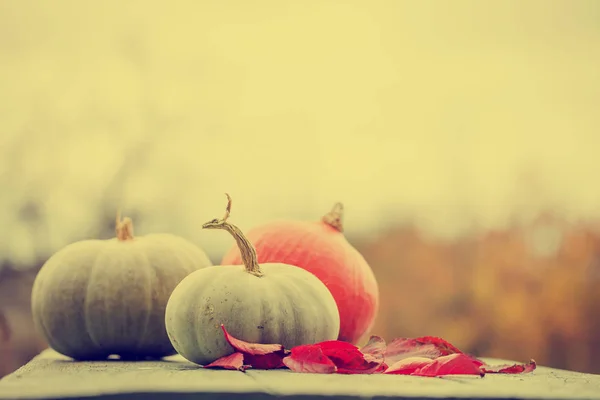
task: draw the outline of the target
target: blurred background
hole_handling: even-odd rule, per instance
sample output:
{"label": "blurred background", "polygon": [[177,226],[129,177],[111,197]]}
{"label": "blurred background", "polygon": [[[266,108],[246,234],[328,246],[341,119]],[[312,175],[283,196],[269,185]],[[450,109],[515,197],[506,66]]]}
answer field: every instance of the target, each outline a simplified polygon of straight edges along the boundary
{"label": "blurred background", "polygon": [[113,237],[116,208],[134,219],[136,234],[166,231],[183,236],[204,248],[216,264],[232,243],[230,236],[201,230],[201,224],[223,214],[226,191],[233,197],[232,219],[244,230],[276,218],[317,220],[337,201],[344,202],[346,237],[367,258],[380,284],[382,305],[373,333],[387,338],[437,335],[476,355],[527,361],[532,358],[544,365],[600,374],[600,191],[597,155],[600,143],[600,2],[594,0],[402,1],[175,1],[57,1],[0,0],[0,376],[17,369],[46,346],[32,326],[29,294],[37,270],[52,253],[75,240]]}

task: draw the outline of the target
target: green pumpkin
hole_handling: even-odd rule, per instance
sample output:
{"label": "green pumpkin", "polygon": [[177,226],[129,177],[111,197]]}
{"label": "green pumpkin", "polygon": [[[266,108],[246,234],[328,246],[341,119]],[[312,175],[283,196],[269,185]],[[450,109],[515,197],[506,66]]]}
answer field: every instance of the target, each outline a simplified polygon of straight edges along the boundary
{"label": "green pumpkin", "polygon": [[117,238],[106,240],[84,240],[68,245],[50,257],[37,274],[32,291],[32,312],[35,325],[51,347],[58,352],[78,360],[103,359],[115,354],[123,358],[158,358],[176,353],[167,335],[164,323],[166,304],[174,288],[184,277],[200,268],[212,265],[204,251],[182,238],[168,234],[153,234],[134,238],[131,220],[127,218],[122,221],[117,217]]}
{"label": "green pumpkin", "polygon": [[204,229],[224,229],[234,236],[243,256],[244,265],[212,266],[194,272],[182,280],[172,293],[166,308],[166,330],[174,347],[185,359],[204,366],[235,351],[225,340],[221,324],[235,337],[252,343],[281,344],[286,348],[329,340],[334,340],[338,337],[340,326],[339,314],[335,300],[325,285],[311,273],[292,265],[276,263],[258,265],[255,249],[236,226],[228,222],[230,202],[225,217],[220,220],[215,219],[203,225]]}

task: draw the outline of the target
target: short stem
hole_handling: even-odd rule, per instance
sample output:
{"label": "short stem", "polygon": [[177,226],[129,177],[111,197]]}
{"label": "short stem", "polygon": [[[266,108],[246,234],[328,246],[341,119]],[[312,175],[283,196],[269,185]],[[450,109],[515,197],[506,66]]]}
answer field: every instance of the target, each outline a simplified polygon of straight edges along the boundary
{"label": "short stem", "polygon": [[322,217],[322,221],[340,232],[343,232],[343,207],[342,203],[338,202],[333,207],[331,211],[326,214]]}
{"label": "short stem", "polygon": [[133,230],[133,224],[131,218],[127,217],[121,219],[120,211],[118,211],[116,218],[116,225],[115,230],[117,239],[120,241],[126,241],[134,239]]}

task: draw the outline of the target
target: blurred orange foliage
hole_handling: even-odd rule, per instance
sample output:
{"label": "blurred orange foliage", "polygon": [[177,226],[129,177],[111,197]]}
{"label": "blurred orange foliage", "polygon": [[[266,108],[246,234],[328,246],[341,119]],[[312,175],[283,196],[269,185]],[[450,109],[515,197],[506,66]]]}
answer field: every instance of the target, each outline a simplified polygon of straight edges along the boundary
{"label": "blurred orange foliage", "polygon": [[[487,232],[481,236],[442,241],[424,238],[416,228],[409,226],[393,229],[374,242],[357,241],[356,245],[370,263],[380,283],[382,303],[373,333],[388,338],[430,335],[443,337],[465,351],[484,356],[526,361],[533,357],[542,365],[596,373],[600,372],[600,257],[600,232],[594,224],[586,223],[568,225],[557,216],[546,213],[528,225],[515,225],[503,231]],[[548,243],[540,242],[537,236],[549,235]]]}

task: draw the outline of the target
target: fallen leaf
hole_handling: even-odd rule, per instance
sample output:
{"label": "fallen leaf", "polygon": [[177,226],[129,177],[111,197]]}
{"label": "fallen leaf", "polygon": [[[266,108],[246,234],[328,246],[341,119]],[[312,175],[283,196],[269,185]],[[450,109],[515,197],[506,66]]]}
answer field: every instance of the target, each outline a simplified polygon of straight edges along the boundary
{"label": "fallen leaf", "polygon": [[390,366],[382,372],[388,374],[398,374],[422,376],[440,376],[454,374],[484,375],[486,373],[503,373],[508,374],[527,373],[536,369],[535,361],[525,364],[491,366],[473,356],[466,354],[445,340],[440,338],[428,336],[414,339],[400,338],[394,340],[387,346],[385,354],[385,362]]}
{"label": "fallen leaf", "polygon": [[306,373],[313,373],[328,374],[336,372],[337,368],[330,358],[325,355],[322,349],[319,345],[304,345],[302,346],[298,346],[291,349],[291,354],[283,359],[283,363],[291,370],[295,372]]}
{"label": "fallen leaf", "polygon": [[283,346],[280,344],[264,344],[250,343],[236,338],[230,335],[223,324],[221,324],[222,331],[224,332],[225,338],[230,345],[236,350],[240,352],[245,354],[260,355],[270,354],[279,351],[283,350]]}
{"label": "fallen leaf", "polygon": [[365,356],[365,358],[370,358],[373,360],[381,360],[383,361],[387,347],[384,339],[378,336],[371,336],[367,344],[359,349]]}
{"label": "fallen leaf", "polygon": [[483,376],[487,373],[496,373],[515,374],[532,372],[536,367],[535,361],[525,364],[521,364],[494,366],[488,365],[478,359],[463,353],[457,353],[439,357],[435,359],[431,359],[423,357],[412,357],[400,360],[392,365],[384,371],[384,374],[397,374],[419,376],[427,376],[431,377],[435,376],[454,375],[460,374],[467,375],[478,375]]}
{"label": "fallen leaf", "polygon": [[225,327],[221,326],[226,339],[236,352],[206,366],[206,368],[219,368],[243,370],[247,368],[264,369],[288,368],[295,372],[330,374],[331,373],[350,374],[376,374],[380,373],[431,377],[449,375],[476,375],[483,376],[487,373],[515,374],[532,372],[537,367],[534,360],[524,364],[491,366],[478,359],[463,352],[444,339],[428,336],[411,339],[407,338],[398,338],[386,345],[385,340],[377,336],[371,336],[368,343],[362,349],[346,342],[335,340],[326,341],[314,344],[303,345],[287,350],[280,344],[264,344],[250,343],[234,337],[228,333]]}
{"label": "fallen leaf", "polygon": [[359,348],[349,343],[336,340],[331,340],[309,345],[298,346],[291,349],[291,355],[284,359],[284,364],[289,368],[298,372],[306,372],[325,371],[323,373],[329,373],[336,372],[342,374],[371,374],[376,371],[381,372],[381,367],[384,361],[383,356],[383,349],[377,350],[381,345],[372,343],[372,354],[363,354]]}
{"label": "fallen leaf", "polygon": [[478,375],[483,377],[485,374],[477,360],[463,353],[456,353],[453,354],[442,356],[430,361],[428,364],[413,372],[411,375],[420,376],[426,376],[431,377],[449,375]]}
{"label": "fallen leaf", "polygon": [[399,338],[395,339],[388,344],[385,354],[385,360],[389,365],[406,358],[421,357],[432,359],[452,354],[461,353],[463,352],[445,340],[437,337],[426,336],[412,339],[408,338]]}
{"label": "fallen leaf", "polygon": [[254,369],[273,369],[282,368],[286,366],[283,362],[283,358],[290,352],[280,351],[276,351],[278,352],[268,354],[260,355],[244,354],[244,361],[246,365],[250,365]]}
{"label": "fallen leaf", "polygon": [[283,359],[288,353],[281,344],[264,344],[250,343],[234,337],[228,333],[224,325],[221,325],[222,330],[227,341],[235,350],[243,356],[243,366],[255,369],[276,369],[286,367],[283,363]]}
{"label": "fallen leaf", "polygon": [[482,368],[485,373],[496,373],[511,374],[528,373],[534,371],[536,368],[536,364],[535,360],[531,360],[529,363],[508,365],[504,365],[492,366],[485,364],[483,364]]}
{"label": "fallen leaf", "polygon": [[383,354],[379,357],[373,354],[365,356],[359,348],[347,342],[333,340],[319,343],[316,345],[320,346],[323,352],[337,367],[337,373],[346,374],[370,374],[377,370],[384,361]]}
{"label": "fallen leaf", "polygon": [[411,357],[403,359],[395,363],[384,372],[386,374],[395,374],[419,376],[427,376],[431,377],[435,376],[454,375],[460,374],[463,375],[478,375],[483,376],[484,374],[481,368],[481,362],[465,354],[459,353],[443,356],[434,359],[425,357]]}
{"label": "fallen leaf", "polygon": [[232,370],[236,370],[243,371],[245,370],[244,365],[244,354],[239,352],[235,352],[235,353],[222,357],[209,364],[204,366],[204,368],[220,368]]}
{"label": "fallen leaf", "polygon": [[379,366],[373,370],[373,374],[379,373],[383,373],[388,367],[385,361],[386,343],[384,339],[378,336],[371,336],[367,344],[359,350],[364,354],[365,360],[372,362],[378,362]]}
{"label": "fallen leaf", "polygon": [[386,374],[394,374],[409,375],[418,370],[431,363],[433,360],[429,358],[423,357],[409,357],[398,361],[393,364],[386,369],[383,373]]}

